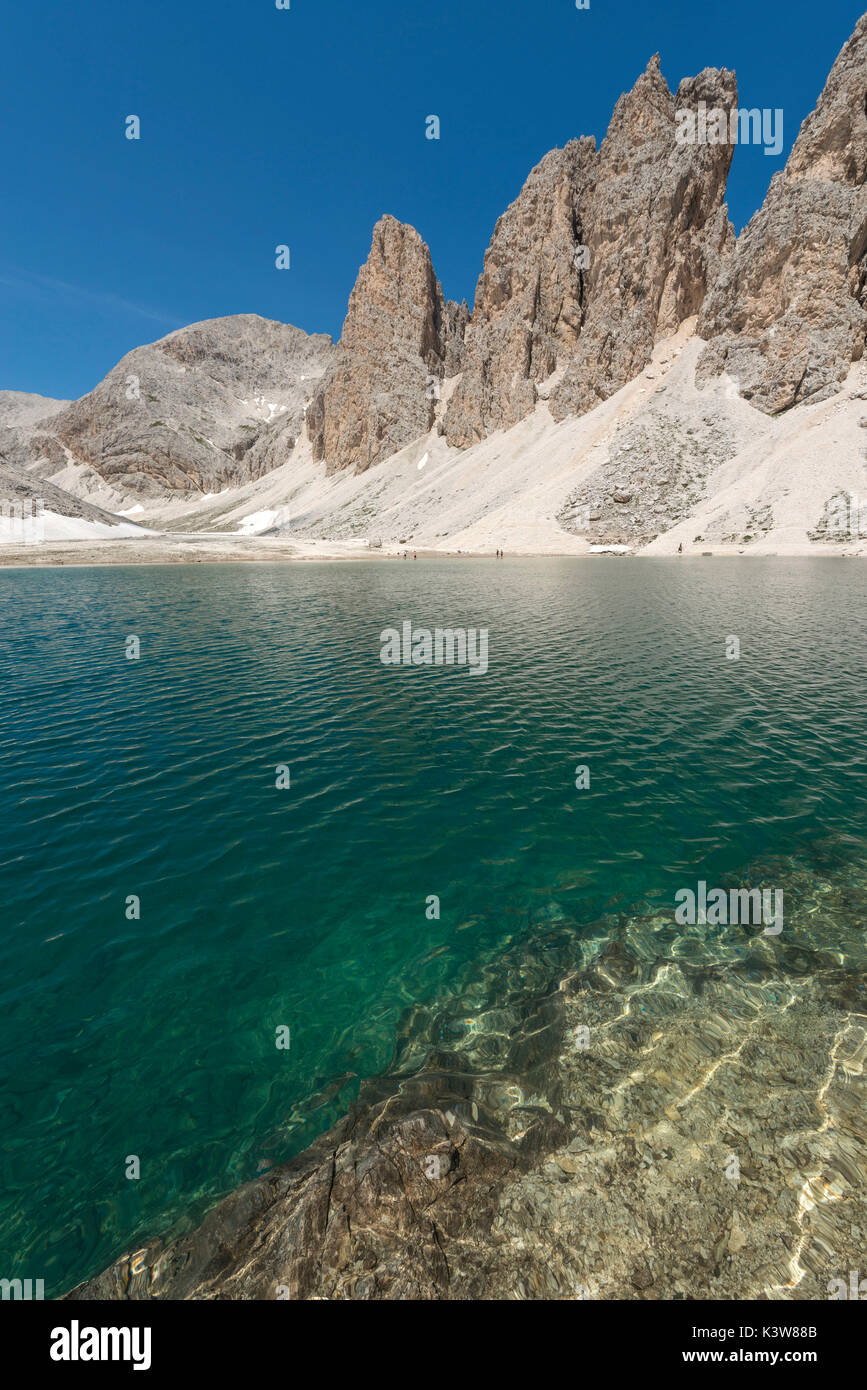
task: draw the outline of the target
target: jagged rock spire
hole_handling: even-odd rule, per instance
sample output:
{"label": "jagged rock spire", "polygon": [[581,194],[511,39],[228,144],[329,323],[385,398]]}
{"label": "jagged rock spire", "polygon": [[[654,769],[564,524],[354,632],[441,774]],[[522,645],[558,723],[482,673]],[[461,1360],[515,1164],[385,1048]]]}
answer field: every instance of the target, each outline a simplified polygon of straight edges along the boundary
{"label": "jagged rock spire", "polygon": [[532,172],[518,198],[498,221],[479,284],[467,343],[465,369],[445,416],[444,430],[449,443],[464,446],[517,422],[536,405],[538,384],[560,367],[565,374],[550,398],[555,416],[582,412],[613,393],[646,364],[656,339],[696,312],[732,236],[723,201],[731,147],[677,144],[675,114],[679,105],[703,101],[729,109],[736,101],[734,74],[710,69],[682,84],[675,98],[661,74],[658,54],[653,56],[630,92],[619,98],[604,142],[597,152],[594,140],[574,141],[546,156]]}
{"label": "jagged rock spire", "polygon": [[702,309],[697,331],[710,342],[698,366],[697,381],[706,383],[724,371],[736,381],[742,394],[767,413],[777,413],[805,400],[817,401],[833,394],[864,350],[867,312],[867,19],[864,15],[838,57],[815,109],[804,121],[784,171],[774,175],[765,203],[739,237],[736,255],[723,265]]}
{"label": "jagged rock spire", "polygon": [[415,229],[387,214],[375,225],[369,257],[361,269],[351,295],[336,360],[308,408],[307,424],[315,458],[327,460],[329,471],[349,466],[362,470],[393,453],[431,428],[442,377],[460,365],[460,346],[468,312],[446,302],[432,266],[429,248]]}

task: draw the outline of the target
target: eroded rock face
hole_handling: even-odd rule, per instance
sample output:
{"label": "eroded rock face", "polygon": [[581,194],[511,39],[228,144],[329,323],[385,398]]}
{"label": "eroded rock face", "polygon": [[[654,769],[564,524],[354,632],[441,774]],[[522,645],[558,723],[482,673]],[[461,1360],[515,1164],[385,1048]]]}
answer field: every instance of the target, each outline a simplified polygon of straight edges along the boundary
{"label": "eroded rock face", "polygon": [[723,266],[703,305],[697,331],[710,341],[698,367],[697,381],[706,382],[725,371],[737,381],[741,394],[766,413],[778,413],[801,401],[823,399],[835,393],[852,363],[863,355],[867,320],[867,19],[864,15],[838,57],[814,112],[805,120],[784,171],[774,175],[765,203],[739,238],[735,255]]}
{"label": "eroded rock face", "polygon": [[53,414],[57,414],[73,402],[66,400],[58,400],[31,393],[4,390],[0,390],[0,428],[20,426],[46,419]]}
{"label": "eroded rock face", "polygon": [[[8,429],[7,454],[14,464],[43,473],[74,463],[85,464],[116,487],[149,495],[218,491],[221,487],[254,479],[284,461],[303,425],[304,408],[335,351],[328,335],[309,335],[298,328],[252,315],[239,315],[200,322],[127,354],[91,393],[40,420],[18,414]],[[268,446],[278,431],[283,447],[280,454]]]}
{"label": "eroded rock face", "polygon": [[673,97],[654,57],[633,89],[617,103],[606,138],[597,152],[593,139],[581,139],[548,154],[532,172],[518,198],[498,222],[479,283],[465,357],[464,374],[449,404],[442,427],[449,442],[462,448],[518,421],[536,406],[538,385],[558,368],[566,369],[549,397],[554,417],[585,412],[617,390],[646,365],[656,341],[699,310],[709,279],[715,275],[733,237],[723,200],[732,147],[676,143],[676,109],[703,101],[727,110],[737,102],[734,74],[710,69],[682,83]]}
{"label": "eroded rock face", "polygon": [[583,238],[582,199],[592,175],[596,141],[582,139],[550,152],[531,173],[520,194],[497,223],[480,278],[464,358],[464,371],[446,410],[443,431],[450,444],[465,448],[493,431],[519,422],[536,404],[535,384],[552,375],[559,356],[574,349],[582,324],[585,274],[577,254]]}
{"label": "eroded rock face", "polygon": [[674,332],[682,321],[697,313],[709,283],[734,239],[723,202],[732,146],[676,143],[676,111],[684,107],[696,109],[700,101],[727,111],[738,102],[734,73],[710,68],[680,84],[675,97],[669,90],[655,57],[630,93],[620,98],[598,155],[586,221],[590,261],[587,277],[585,316],[578,345],[559,386],[550,400],[555,419],[585,412],[617,391],[648,363],[656,340]]}
{"label": "eroded rock face", "polygon": [[[55,514],[110,525],[116,525],[125,519],[92,505],[44,479],[35,473],[8,465],[0,448],[0,521],[4,515],[16,515],[9,504],[41,504],[43,508]],[[39,510],[27,510],[22,514],[40,516]]]}
{"label": "eroded rock face", "polygon": [[361,472],[426,432],[432,425],[442,377],[459,368],[467,311],[465,306],[447,305],[433,270],[429,249],[414,228],[385,215],[374,228],[371,250],[353,289],[335,361],[308,410],[307,423],[315,460],[326,460],[329,473],[350,466]]}
{"label": "eroded rock face", "polygon": [[466,336],[471,318],[469,309],[465,300],[459,303],[449,300],[445,305],[443,333],[444,353],[444,378],[449,379],[462,371],[465,359]]}

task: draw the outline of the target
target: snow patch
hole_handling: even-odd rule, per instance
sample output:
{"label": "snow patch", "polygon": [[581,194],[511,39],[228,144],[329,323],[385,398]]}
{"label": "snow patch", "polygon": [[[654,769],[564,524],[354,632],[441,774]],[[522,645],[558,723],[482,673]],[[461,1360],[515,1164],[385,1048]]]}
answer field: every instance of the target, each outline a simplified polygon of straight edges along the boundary
{"label": "snow patch", "polygon": [[116,525],[58,514],[46,509],[40,518],[25,519],[25,523],[14,517],[0,516],[0,544],[37,544],[41,541],[87,540],[103,538],[111,539],[149,535],[148,530],[133,523],[120,523]]}
{"label": "snow patch", "polygon": [[277,526],[290,524],[290,511],[286,505],[272,509],[265,509],[249,514],[241,519],[235,534],[252,536],[263,534]]}

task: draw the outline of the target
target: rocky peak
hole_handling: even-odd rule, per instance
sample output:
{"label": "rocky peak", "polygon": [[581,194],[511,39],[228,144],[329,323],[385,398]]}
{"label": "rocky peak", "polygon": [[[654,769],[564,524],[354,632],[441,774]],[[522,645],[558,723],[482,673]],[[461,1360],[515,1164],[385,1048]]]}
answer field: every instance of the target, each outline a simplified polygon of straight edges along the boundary
{"label": "rocky peak", "polygon": [[867,178],[867,13],[859,21],[852,35],[838,56],[816,108],[804,121],[786,166],[786,175],[788,179],[804,178],[862,186]]}
{"label": "rocky peak", "polygon": [[463,375],[448,405],[443,428],[449,443],[464,447],[482,438],[493,429],[505,428],[521,419],[536,403],[535,385],[554,372],[559,355],[572,351],[581,330],[585,276],[578,253],[584,233],[580,197],[588,182],[595,152],[595,140],[573,141],[548,153],[530,174],[517,199],[498,220],[478,284],[472,321],[468,332]]}
{"label": "rocky peak", "polygon": [[722,267],[704,302],[697,329],[709,342],[697,369],[697,382],[707,382],[725,372],[734,379],[742,395],[768,414],[777,413],[805,400],[818,401],[836,392],[853,362],[863,355],[867,325],[867,98],[867,19],[864,15],[838,57],[814,112],[805,119],[784,171],[774,176],[765,203],[738,238],[736,254]]}
{"label": "rocky peak", "polygon": [[699,310],[708,282],[714,277],[733,237],[723,200],[732,146],[678,143],[676,112],[683,107],[696,108],[699,101],[728,112],[737,100],[734,73],[710,68],[680,84],[676,96],[670,92],[655,57],[630,92],[619,100],[599,152],[587,214],[590,265],[587,280],[587,304],[580,339],[550,405],[556,418],[583,413],[630,381],[649,361],[655,342]]}
{"label": "rocky peak", "polygon": [[[15,440],[8,443],[8,458],[19,466],[59,471],[69,464],[84,464],[121,490],[157,495],[167,492],[211,492],[255,478],[286,459],[303,424],[304,406],[335,352],[328,335],[309,335],[299,328],[253,315],[236,315],[196,323],[128,353],[91,393],[36,420],[31,415],[15,428]],[[279,425],[280,450],[266,448]]]}
{"label": "rocky peak", "polygon": [[637,164],[654,158],[661,140],[667,140],[673,118],[673,98],[660,68],[660,57],[657,52],[650,60],[630,91],[621,95],[615,106],[604,141],[600,147],[600,161],[605,161],[609,175],[632,175]]}
{"label": "rocky peak", "polygon": [[314,458],[327,461],[329,472],[350,465],[361,471],[391,454],[432,427],[441,382],[448,369],[457,369],[468,310],[446,302],[433,270],[429,249],[415,229],[386,215],[374,227],[370,253],[352,292],[335,362],[310,405],[307,420]]}
{"label": "rocky peak", "polygon": [[386,214],[374,227],[368,260],[361,268],[351,295],[341,338],[341,346],[347,352],[371,349],[372,341],[386,319],[391,326],[393,339],[433,370],[441,367],[442,352],[438,332],[443,306],[442,293],[435,277],[428,248],[414,228]]}
{"label": "rocky peak", "polygon": [[677,108],[703,100],[728,110],[737,100],[733,73],[711,69],[681,83],[676,96],[670,92],[655,54],[629,93],[618,99],[606,137],[598,151],[592,139],[577,140],[549,153],[531,173],[517,199],[497,223],[485,260],[468,335],[463,375],[449,403],[442,427],[449,443],[463,447],[514,424],[535,407],[539,384],[560,368],[562,376],[549,397],[555,417],[586,411],[631,379],[649,360],[655,341],[695,313],[733,237],[722,202],[732,147],[677,143]]}

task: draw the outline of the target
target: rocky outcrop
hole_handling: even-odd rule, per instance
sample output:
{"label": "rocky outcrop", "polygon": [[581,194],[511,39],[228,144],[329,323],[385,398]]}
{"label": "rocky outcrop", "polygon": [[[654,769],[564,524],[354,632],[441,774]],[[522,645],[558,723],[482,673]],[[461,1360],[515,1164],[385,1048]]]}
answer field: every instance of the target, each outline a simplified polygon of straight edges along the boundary
{"label": "rocky outcrop", "polygon": [[315,460],[326,460],[329,473],[350,466],[361,472],[431,429],[443,377],[459,368],[468,312],[465,306],[447,305],[432,266],[429,249],[414,228],[385,215],[374,228],[370,254],[353,288],[335,362],[308,409],[307,423]]}
{"label": "rocky outcrop", "polygon": [[[110,526],[117,526],[127,520],[91,504],[29,471],[10,466],[0,451],[0,528],[3,517],[19,515],[38,517],[46,511],[58,516],[74,518]],[[16,512],[16,504],[21,504],[23,512]]]}
{"label": "rocky outcrop", "polygon": [[0,390],[0,429],[30,424],[58,413],[71,404],[69,400],[56,400],[36,394],[6,390]]}
{"label": "rocky outcrop", "polygon": [[[562,939],[556,925],[539,951],[543,928],[537,925],[531,947],[505,948],[476,986],[481,1028],[454,1051],[441,1001],[416,1001],[407,1008],[397,1027],[392,1065],[387,1073],[363,1080],[354,1108],[299,1156],[274,1168],[223,1199],[196,1229],[168,1243],[155,1239],[66,1295],[71,1299],[436,1299],[496,1297],[491,1265],[491,1229],[504,1183],[569,1136],[563,1117],[552,1112],[560,1104],[557,1059],[562,1045],[567,995],[551,982],[552,957]],[[496,1002],[494,1033],[483,1022]]]}
{"label": "rocky outcrop", "polygon": [[465,299],[460,304],[450,300],[445,303],[443,335],[444,367],[443,375],[446,380],[462,372],[464,366],[466,335],[472,317]]}
{"label": "rocky outcrop", "polygon": [[[56,439],[40,432],[51,424],[49,419],[73,404],[29,393],[0,390],[0,531],[4,518],[19,516],[38,518],[46,511],[55,515],[115,526],[126,520],[88,502],[49,481],[46,474],[63,468],[66,461],[64,451]],[[15,460],[29,452],[28,444],[42,457],[42,467],[24,467]]]}
{"label": "rocky outcrop", "polygon": [[[91,393],[40,419],[9,410],[10,423],[2,439],[9,460],[46,475],[72,464],[85,465],[119,490],[154,496],[173,492],[204,493],[254,479],[286,459],[303,424],[305,405],[334,353],[331,339],[253,315],[238,315],[195,324],[127,354]],[[278,452],[269,446],[278,435],[282,446]]]}
{"label": "rocky outcrop", "polygon": [[734,73],[710,68],[680,84],[676,96],[671,95],[655,56],[630,93],[620,98],[597,158],[587,218],[589,260],[584,321],[576,350],[550,403],[555,419],[585,412],[617,391],[648,363],[656,340],[675,332],[680,323],[697,313],[709,283],[734,238],[723,201],[732,151],[731,145],[677,143],[676,111],[706,102],[708,107],[728,111],[738,101]]}
{"label": "rocky outcrop", "polygon": [[545,156],[493,230],[471,318],[444,304],[426,246],[412,229],[383,218],[353,294],[337,362],[308,416],[315,457],[328,459],[329,468],[370,466],[429,430],[440,379],[462,372],[438,427],[449,443],[463,449],[523,419],[544,393],[555,419],[586,412],[630,381],[647,365],[656,342],[700,312],[699,332],[712,340],[699,369],[700,382],[726,369],[739,380],[743,394],[767,412],[833,391],[863,347],[867,300],[867,218],[864,189],[867,137],[864,91],[866,16],[836,63],[817,110],[805,123],[784,174],[774,178],[766,205],[736,246],[723,199],[733,148],[731,138],[680,140],[684,112],[721,111],[727,116],[738,105],[734,73],[709,68],[670,91],[655,56],[630,92],[619,99],[600,149],[592,139],[575,140]]}
{"label": "rocky outcrop", "polygon": [[735,256],[723,266],[703,305],[697,330],[709,343],[698,368],[697,381],[707,382],[725,372],[736,381],[741,394],[766,413],[778,413],[801,401],[818,401],[834,393],[864,349],[867,316],[867,19],[864,15],[836,61],[815,111],[805,119],[784,171],[774,175],[765,203],[739,238]]}
{"label": "rocky outcrop", "polygon": [[730,146],[677,144],[676,110],[703,101],[727,110],[737,101],[733,73],[710,69],[682,83],[675,98],[669,90],[655,56],[630,93],[618,101],[607,135],[598,152],[592,139],[574,141],[548,154],[531,174],[519,196],[497,224],[478,287],[462,377],[450,401],[442,426],[448,442],[463,448],[523,418],[536,405],[539,384],[560,368],[564,374],[549,396],[555,418],[586,411],[631,379],[647,363],[656,340],[697,312],[709,281],[733,238],[722,198],[732,150]]}
{"label": "rocky outcrop", "polygon": [[450,444],[466,448],[494,430],[515,424],[534,407],[536,398],[535,385],[552,374],[559,356],[572,352],[582,327],[585,277],[578,252],[584,238],[582,199],[592,175],[595,141],[582,139],[550,152],[531,173],[518,198],[498,220],[477,289],[472,324],[468,332],[463,375],[452,396],[445,415],[443,431]]}
{"label": "rocky outcrop", "polygon": [[[401,1118],[390,1117],[384,1103],[373,1116],[340,1125],[300,1159],[239,1190],[215,1208],[198,1231],[165,1249],[158,1241],[119,1261],[99,1277],[72,1292],[70,1299],[343,1299],[437,1300],[449,1297],[452,1248],[467,1251],[461,1282],[471,1287],[470,1297],[485,1297],[486,1240],[496,1205],[496,1189],[517,1160],[511,1149],[469,1132],[453,1117],[450,1125],[440,1110],[419,1111]],[[478,1251],[478,1273],[472,1274],[474,1244]]]}

